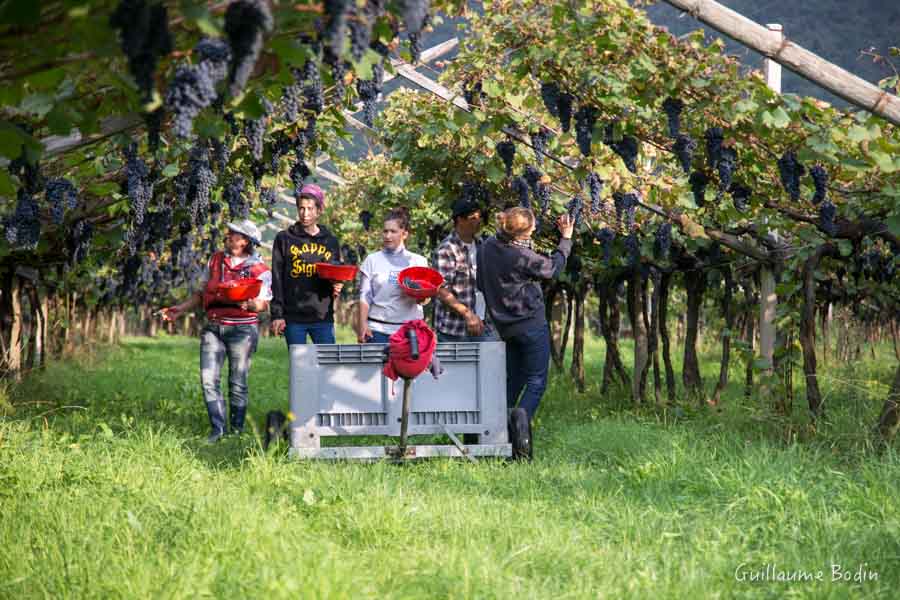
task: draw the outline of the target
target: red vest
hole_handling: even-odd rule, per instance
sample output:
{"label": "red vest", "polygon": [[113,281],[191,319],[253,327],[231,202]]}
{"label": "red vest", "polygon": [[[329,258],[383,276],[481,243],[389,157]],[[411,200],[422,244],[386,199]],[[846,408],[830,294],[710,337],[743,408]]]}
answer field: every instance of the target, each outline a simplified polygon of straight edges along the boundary
{"label": "red vest", "polygon": [[209,263],[209,278],[203,296],[203,305],[209,320],[227,324],[253,324],[258,323],[258,312],[244,311],[234,304],[227,304],[215,301],[215,292],[220,283],[246,278],[257,278],[270,269],[257,257],[249,257],[232,269],[226,261],[224,252],[220,251],[213,254]]}

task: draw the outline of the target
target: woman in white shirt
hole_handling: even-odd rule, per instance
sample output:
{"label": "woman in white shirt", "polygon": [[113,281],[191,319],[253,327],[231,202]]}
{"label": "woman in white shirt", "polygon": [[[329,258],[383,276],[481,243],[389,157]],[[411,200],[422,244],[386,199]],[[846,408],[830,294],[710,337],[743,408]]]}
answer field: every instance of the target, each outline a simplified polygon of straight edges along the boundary
{"label": "woman in white shirt", "polygon": [[385,218],[382,233],[383,249],[367,256],[360,269],[360,296],[358,317],[356,323],[357,339],[359,343],[388,343],[389,336],[396,331],[407,321],[423,318],[422,302],[405,295],[399,285],[398,276],[403,269],[414,266],[428,266],[428,261],[424,256],[411,252],[404,247],[409,235],[410,224],[408,208],[398,207],[390,211]]}

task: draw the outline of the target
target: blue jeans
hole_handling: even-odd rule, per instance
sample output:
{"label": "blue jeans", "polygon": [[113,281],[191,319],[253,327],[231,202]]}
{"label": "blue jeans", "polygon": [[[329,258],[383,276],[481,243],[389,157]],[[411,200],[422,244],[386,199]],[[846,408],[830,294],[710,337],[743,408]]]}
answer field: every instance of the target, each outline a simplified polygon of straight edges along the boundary
{"label": "blue jeans", "polygon": [[549,327],[545,325],[541,328],[528,331],[505,339],[506,345],[507,389],[507,402],[510,409],[517,404],[527,412],[530,421],[534,418],[547,385],[550,354],[550,336]]}
{"label": "blue jeans", "polygon": [[284,334],[286,341],[288,345],[299,344],[306,344],[307,333],[313,344],[335,344],[334,322],[295,323],[287,322]]}
{"label": "blue jeans", "polygon": [[232,430],[242,430],[248,402],[248,390],[247,381],[251,363],[251,355],[256,349],[258,338],[258,325],[221,325],[209,322],[201,331],[201,350],[200,354],[201,384],[213,433],[224,433],[226,425],[225,406],[220,384],[222,366],[227,355],[229,363],[229,394]]}
{"label": "blue jeans", "polygon": [[371,330],[372,336],[366,343],[388,344],[389,342],[390,335],[382,332]]}
{"label": "blue jeans", "polygon": [[437,333],[438,342],[487,342],[500,341],[496,334],[492,330],[485,329],[484,334],[479,336],[473,336],[463,335],[459,336],[446,334],[439,331]]}

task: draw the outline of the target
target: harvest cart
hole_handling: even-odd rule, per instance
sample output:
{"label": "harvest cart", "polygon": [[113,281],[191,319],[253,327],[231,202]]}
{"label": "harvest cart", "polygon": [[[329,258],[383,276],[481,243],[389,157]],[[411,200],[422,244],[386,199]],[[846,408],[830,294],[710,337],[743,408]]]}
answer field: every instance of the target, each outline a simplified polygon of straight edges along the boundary
{"label": "harvest cart", "polygon": [[[505,345],[501,342],[439,343],[435,352],[445,371],[436,381],[428,371],[413,380],[394,382],[382,375],[384,344],[356,344],[290,345],[290,409],[293,419],[288,426],[291,456],[304,459],[410,459],[430,457],[508,457],[514,454],[509,432],[521,431],[521,427],[509,427],[506,400]],[[321,438],[328,436],[391,436],[400,438],[399,443],[358,446],[321,446]],[[442,434],[449,436],[453,444],[408,444],[408,436]],[[530,440],[516,440],[518,447]],[[467,443],[460,441],[460,433]]]}

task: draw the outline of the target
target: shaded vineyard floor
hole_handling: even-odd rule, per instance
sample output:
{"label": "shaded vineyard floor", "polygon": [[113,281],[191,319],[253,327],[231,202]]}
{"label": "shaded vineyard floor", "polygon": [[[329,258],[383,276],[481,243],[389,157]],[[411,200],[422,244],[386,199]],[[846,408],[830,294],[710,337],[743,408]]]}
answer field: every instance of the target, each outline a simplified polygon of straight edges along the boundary
{"label": "shaded vineyard floor", "polygon": [[[892,362],[887,351],[850,367],[825,369],[823,383],[829,418],[814,438],[806,431],[802,391],[798,389],[792,418],[776,418],[743,397],[740,382],[728,386],[721,409],[633,410],[624,395],[597,396],[603,343],[591,337],[587,344],[588,392],[576,395],[568,374],[554,374],[539,417],[535,461],[530,464],[436,461],[400,467],[388,464],[303,464],[289,461],[280,450],[265,454],[252,434],[208,447],[197,370],[197,341],[184,338],[128,339],[122,346],[54,365],[17,388],[0,395],[0,597],[197,598],[591,598],[892,597],[900,582],[900,512],[895,497],[900,465],[895,449],[878,455],[867,447],[868,433],[887,391]],[[263,339],[251,373],[251,413],[258,422],[267,410],[286,404],[286,351],[281,340]],[[719,369],[715,352],[703,356],[703,374],[710,389]],[[845,577],[861,576],[865,581],[833,581],[834,564]],[[773,582],[780,573],[813,581]]]}

